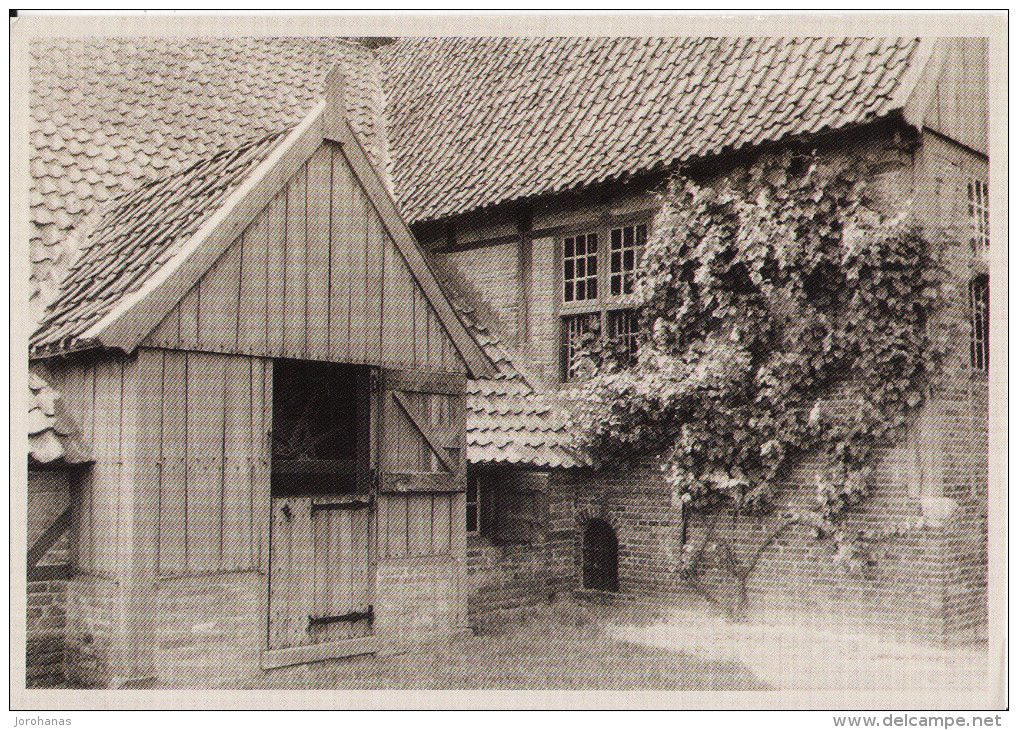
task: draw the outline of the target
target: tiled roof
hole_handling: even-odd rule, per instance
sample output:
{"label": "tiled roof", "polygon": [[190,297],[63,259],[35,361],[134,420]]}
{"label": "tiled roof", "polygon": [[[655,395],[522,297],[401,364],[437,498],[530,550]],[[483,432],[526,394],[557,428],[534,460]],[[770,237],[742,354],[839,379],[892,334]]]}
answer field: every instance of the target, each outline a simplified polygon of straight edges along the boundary
{"label": "tiled roof", "polygon": [[80,253],[60,288],[57,298],[46,310],[42,323],[30,339],[30,354],[40,355],[50,348],[72,350],[89,344],[80,340],[92,325],[98,322],[124,297],[139,290],[191,237],[285,136],[284,132],[275,132],[237,148],[216,153],[177,173],[143,185],[115,199],[96,216],[96,223],[85,231]]}
{"label": "tiled roof", "polygon": [[494,463],[527,465],[531,467],[566,468],[581,466],[588,463],[582,454],[571,446],[571,437],[566,427],[567,417],[554,392],[545,391],[521,367],[518,357],[485,325],[480,323],[476,312],[460,299],[453,297],[452,301],[457,313],[492,364],[497,375],[489,379],[467,381],[467,457],[470,464]]}
{"label": "tiled roof", "polygon": [[36,40],[30,47],[30,189],[33,316],[50,300],[75,255],[65,236],[81,215],[146,182],[181,170],[201,157],[297,124],[322,96],[326,73],[338,62],[344,66],[348,117],[375,164],[386,164],[384,145],[374,144],[376,120],[383,113],[384,101],[372,52],[360,44],[337,38],[210,38],[188,39],[134,37]]}
{"label": "tiled roof", "polygon": [[674,163],[787,137],[836,129],[881,117],[896,108],[895,94],[919,40],[871,38],[484,38],[407,38],[378,50],[386,75],[394,186],[406,218],[411,221],[435,219],[506,201],[562,191],[666,167]]}
{"label": "tiled roof", "polygon": [[51,388],[45,380],[35,373],[29,373],[28,447],[29,463],[38,465],[59,464],[75,464],[92,461],[92,455],[79,430],[67,413],[57,392]]}

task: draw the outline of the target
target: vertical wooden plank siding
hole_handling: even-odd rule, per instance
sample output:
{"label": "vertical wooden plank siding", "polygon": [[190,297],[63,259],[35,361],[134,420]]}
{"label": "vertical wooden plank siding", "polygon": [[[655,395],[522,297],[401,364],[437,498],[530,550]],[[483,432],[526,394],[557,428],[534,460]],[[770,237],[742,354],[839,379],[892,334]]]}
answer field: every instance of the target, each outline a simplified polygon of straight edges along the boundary
{"label": "vertical wooden plank siding", "polygon": [[[338,550],[337,540],[333,539],[333,514],[329,512],[316,514],[312,521],[314,565],[314,575],[313,580],[314,592],[312,616],[331,615],[332,597],[329,590],[335,587],[335,581],[329,573],[334,563],[331,559],[331,550]],[[312,640],[318,644],[328,633],[330,640],[339,627],[328,626],[312,633]]]}
{"label": "vertical wooden plank siding", "polygon": [[148,347],[376,365],[406,370],[463,371],[465,367],[439,319],[390,236],[373,205],[353,175],[341,146],[327,142],[305,163],[143,342]]}
{"label": "vertical wooden plank siding", "polygon": [[183,349],[198,349],[198,340],[200,283],[195,285],[178,305],[180,309],[179,344]]}
{"label": "vertical wooden plank siding", "polygon": [[348,238],[347,250],[350,281],[349,293],[350,343],[350,362],[361,363],[369,361],[367,353],[367,335],[365,317],[372,295],[372,281],[367,259],[369,247],[367,209],[368,205],[366,197],[359,188],[353,188],[351,197],[348,222],[345,231]]}
{"label": "vertical wooden plank siding", "polygon": [[350,357],[350,322],[352,275],[350,264],[350,248],[353,243],[350,226],[354,201],[351,177],[344,166],[342,154],[336,150],[335,145],[329,144],[331,181],[330,234],[330,270],[329,359],[335,362],[348,362]]}
{"label": "vertical wooden plank siding", "polygon": [[330,240],[331,233],[330,204],[332,181],[331,146],[322,145],[307,163],[307,202],[306,225],[307,247],[307,355],[309,359],[321,361],[327,360],[329,355],[330,323],[330,269],[331,263]]}
{"label": "vertical wooden plank siding", "polygon": [[288,358],[305,359],[306,343],[307,295],[306,182],[307,169],[306,164],[296,173],[287,186],[286,245],[285,275],[287,291],[285,302],[285,313],[286,329],[284,335],[284,353]]}
{"label": "vertical wooden plank siding", "polygon": [[286,326],[285,311],[286,289],[285,273],[286,269],[286,214],[287,202],[285,189],[274,197],[268,209],[267,252],[266,279],[266,325],[267,334],[266,355],[277,356],[282,355]]}
{"label": "vertical wooden plank siding", "polygon": [[451,501],[451,494],[438,494],[433,497],[432,514],[432,541],[431,552],[435,554],[448,554],[451,550],[451,523],[450,519]]}
{"label": "vertical wooden plank siding", "polygon": [[412,288],[413,304],[413,324],[414,330],[413,334],[414,350],[413,360],[415,370],[434,370],[428,360],[428,320],[430,312],[430,307],[422,293],[416,285]]}
{"label": "vertical wooden plank siding", "polygon": [[261,280],[259,264],[264,265],[263,249],[258,245],[256,224],[260,221],[257,217],[235,244],[241,246],[241,257],[238,314],[238,336],[237,351],[241,353],[257,353],[257,330],[261,325],[264,308],[264,284]]}
{"label": "vertical wooden plank siding", "polygon": [[[89,572],[95,571],[95,559],[93,530],[94,507],[96,492],[95,482],[97,477],[94,466],[88,473],[83,485],[82,534],[82,567]],[[96,405],[96,368],[92,366],[84,369],[83,376],[84,396],[83,401],[82,427],[92,447],[93,457],[98,461],[100,454],[96,437],[95,417]]]}
{"label": "vertical wooden plank siding", "polygon": [[314,504],[329,504],[334,497],[277,497],[272,500],[273,529],[271,553],[268,644],[271,649],[320,643],[368,635],[372,631],[369,621],[339,622],[311,627],[307,619],[336,616],[355,611],[364,611],[372,604],[371,541],[373,536],[369,527],[369,513],[364,510],[313,510]]}
{"label": "vertical wooden plank siding", "polygon": [[365,361],[371,363],[378,363],[383,361],[381,340],[382,322],[391,317],[390,305],[382,293],[388,289],[387,279],[391,276],[387,268],[392,261],[388,249],[388,237],[379,218],[370,203],[366,203],[368,220],[367,233],[367,278],[364,321],[366,346]]}
{"label": "vertical wooden plank siding", "polygon": [[222,498],[223,476],[222,470],[223,436],[222,404],[224,377],[224,358],[202,353],[191,353],[188,357],[187,408],[187,482],[186,513],[188,538],[187,547],[187,569],[192,572],[203,572],[216,569],[219,564],[222,534]]}
{"label": "vertical wooden plank siding", "polygon": [[[69,367],[61,385],[61,392],[70,415],[82,430],[83,436],[89,444],[93,443],[90,426],[86,429],[84,421],[86,391],[85,384],[86,367]],[[85,544],[83,530],[86,524],[88,476],[87,475],[76,484],[71,484],[71,493],[72,519],[71,528],[74,538],[71,542],[73,553],[70,557],[71,565],[84,571],[83,561],[85,553],[81,546]]]}
{"label": "vertical wooden plank siding", "polygon": [[289,499],[293,517],[293,538],[291,546],[291,584],[293,588],[290,598],[289,607],[295,618],[291,622],[288,639],[290,646],[297,646],[309,643],[310,638],[307,629],[306,617],[313,613],[313,579],[314,561],[310,511],[311,499],[304,497]]}
{"label": "vertical wooden plank siding", "polygon": [[163,365],[159,382],[162,406],[157,415],[162,420],[157,440],[161,452],[157,502],[152,511],[158,515],[158,573],[168,575],[215,570],[245,570],[264,565],[264,543],[268,520],[268,469],[264,406],[265,400],[264,360],[229,355],[162,351]]}
{"label": "vertical wooden plank siding", "polygon": [[259,214],[249,227],[244,237],[244,260],[242,264],[242,273],[245,278],[242,287],[249,302],[245,302],[245,316],[241,326],[251,327],[249,331],[241,333],[242,340],[245,344],[245,352],[259,354],[266,351],[267,287],[266,275],[268,251],[268,208]]}
{"label": "vertical wooden plank siding", "polygon": [[431,494],[413,494],[408,496],[407,509],[408,513],[407,521],[408,527],[408,553],[413,556],[428,555],[431,551]]}
{"label": "vertical wooden plank siding", "polygon": [[[353,567],[352,574],[352,585],[351,606],[353,610],[363,611],[373,603],[371,596],[374,576],[368,573],[371,562],[370,548],[371,542],[370,517],[366,511],[348,512],[348,518],[351,522],[352,542],[351,558]],[[370,625],[364,620],[351,626],[351,633],[356,636],[363,636],[370,634]]]}
{"label": "vertical wooden plank siding", "polygon": [[[354,527],[352,523],[354,512],[339,512],[337,513],[320,513],[322,517],[329,515],[336,528],[335,535],[338,549],[332,557],[331,575],[326,574],[334,583],[330,605],[323,608],[323,612],[317,615],[330,615],[324,611],[345,612],[353,608],[354,579],[353,574],[354,552]],[[343,628],[340,638],[350,637],[352,625],[347,624]]]}
{"label": "vertical wooden plank siding", "polygon": [[270,571],[269,620],[269,648],[281,648],[287,646],[290,632],[289,621],[292,603],[291,558],[291,549],[293,538],[293,512],[288,500],[277,499],[272,501],[272,550]]}
{"label": "vertical wooden plank siding", "polygon": [[198,336],[198,349],[210,352],[230,352],[235,348],[237,335],[237,283],[240,271],[240,247],[235,244],[229,247],[200,281],[199,290]]}
{"label": "vertical wooden plank siding", "polygon": [[[395,250],[395,246],[386,237],[384,245],[384,258],[383,303],[384,315],[381,328],[381,358],[384,363],[396,363],[402,361],[400,351],[405,345],[405,325],[408,315],[412,323],[412,309],[408,304],[405,291],[408,274],[404,270],[402,261]],[[400,335],[404,337],[401,342]]]}
{"label": "vertical wooden plank siding", "polygon": [[437,316],[429,306],[428,311],[427,326],[428,340],[427,369],[433,372],[442,370],[442,361],[443,343],[446,336],[443,328]]}
{"label": "vertical wooden plank siding", "polygon": [[253,360],[252,374],[252,434],[256,448],[254,456],[252,474],[252,509],[254,525],[254,530],[252,551],[258,570],[267,570],[269,558],[269,535],[271,454],[270,432],[272,421],[273,383],[273,360]]}
{"label": "vertical wooden plank siding", "polygon": [[186,513],[187,475],[186,471],[187,453],[187,353],[167,351],[164,355],[163,386],[163,423],[161,443],[163,458],[159,497],[158,570],[161,574],[179,574],[185,571],[187,534]]}
{"label": "vertical wooden plank siding", "polygon": [[225,378],[222,409],[224,422],[222,516],[222,570],[227,571],[251,568],[252,505],[252,454],[254,443],[251,428],[251,362],[245,358],[231,357],[225,362]]}
{"label": "vertical wooden plank siding", "polygon": [[179,347],[180,315],[180,310],[179,305],[172,309],[163,320],[146,340],[145,344],[155,347],[169,348],[171,349]]}
{"label": "vertical wooden plank siding", "polygon": [[144,676],[151,672],[154,647],[153,616],[151,609],[156,562],[156,537],[158,521],[159,476],[161,455],[163,356],[161,351],[141,348],[134,361],[124,368],[124,384],[122,441],[121,516],[125,528],[120,537],[120,573],[125,599],[121,602],[123,635],[127,637],[127,663],[130,676]]}
{"label": "vertical wooden plank siding", "polygon": [[387,556],[397,558],[406,557],[408,553],[408,527],[407,523],[408,507],[407,496],[398,494],[391,494],[384,497],[389,501],[387,513],[388,521]]}
{"label": "vertical wooden plank siding", "polygon": [[94,557],[94,571],[98,574],[109,576],[115,574],[117,566],[117,537],[119,501],[121,428],[122,365],[119,360],[108,359],[97,363],[95,367],[95,418],[93,449],[98,451],[92,473],[93,502],[92,506],[91,553]]}
{"label": "vertical wooden plank siding", "polygon": [[388,557],[389,553],[388,548],[388,536],[389,522],[388,514],[390,499],[385,495],[378,495],[377,500],[377,505],[374,515],[375,553],[379,558]]}

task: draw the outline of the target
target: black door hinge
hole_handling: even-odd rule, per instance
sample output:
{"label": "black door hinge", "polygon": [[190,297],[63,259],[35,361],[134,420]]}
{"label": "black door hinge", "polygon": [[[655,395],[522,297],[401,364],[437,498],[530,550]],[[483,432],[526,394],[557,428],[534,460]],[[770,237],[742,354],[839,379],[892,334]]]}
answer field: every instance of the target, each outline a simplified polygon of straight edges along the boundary
{"label": "black door hinge", "polygon": [[374,617],[373,606],[368,606],[366,611],[352,611],[342,615],[318,617],[308,616],[307,632],[309,633],[317,627],[329,625],[335,623],[353,623],[359,621],[366,620],[372,623]]}

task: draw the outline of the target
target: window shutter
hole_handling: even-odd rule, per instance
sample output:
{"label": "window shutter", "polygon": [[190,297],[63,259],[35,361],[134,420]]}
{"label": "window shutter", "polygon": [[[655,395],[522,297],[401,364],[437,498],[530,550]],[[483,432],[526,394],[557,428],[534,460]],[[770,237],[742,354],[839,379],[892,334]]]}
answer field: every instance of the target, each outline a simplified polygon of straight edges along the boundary
{"label": "window shutter", "polygon": [[382,418],[380,490],[387,493],[400,492],[464,492],[466,487],[465,400],[465,376],[458,374],[441,374],[395,371],[384,371],[382,379]]}

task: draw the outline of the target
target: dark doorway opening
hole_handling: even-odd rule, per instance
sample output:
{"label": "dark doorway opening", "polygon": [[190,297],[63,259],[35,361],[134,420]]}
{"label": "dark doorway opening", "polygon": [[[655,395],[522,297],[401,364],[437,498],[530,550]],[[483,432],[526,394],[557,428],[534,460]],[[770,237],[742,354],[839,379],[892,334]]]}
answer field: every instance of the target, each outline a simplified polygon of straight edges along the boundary
{"label": "dark doorway opening", "polygon": [[614,592],[618,592],[618,541],[612,528],[605,520],[595,519],[589,522],[584,532],[583,541],[583,587],[587,589]]}

